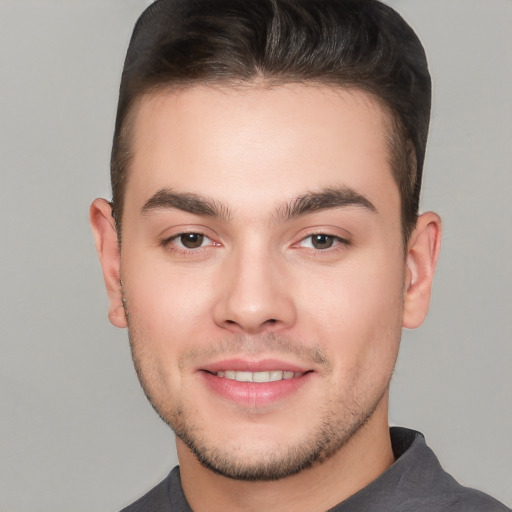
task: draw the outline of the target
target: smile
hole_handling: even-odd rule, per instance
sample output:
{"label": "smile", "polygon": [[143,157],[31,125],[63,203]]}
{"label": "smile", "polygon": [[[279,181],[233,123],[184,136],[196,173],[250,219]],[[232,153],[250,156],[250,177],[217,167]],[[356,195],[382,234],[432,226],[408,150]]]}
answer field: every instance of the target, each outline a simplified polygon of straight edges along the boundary
{"label": "smile", "polygon": [[226,379],[235,380],[239,382],[244,382],[265,383],[291,379],[300,377],[305,373],[299,372],[277,370],[252,372],[248,371],[238,371],[226,370],[224,371],[219,371],[215,372],[215,375]]}
{"label": "smile", "polygon": [[214,394],[244,409],[249,408],[253,413],[256,409],[262,412],[266,411],[266,407],[292,396],[309,383],[314,382],[316,372],[312,369],[301,367],[289,362],[268,359],[257,361],[250,361],[237,359],[216,362],[200,369],[199,374],[204,382]]}

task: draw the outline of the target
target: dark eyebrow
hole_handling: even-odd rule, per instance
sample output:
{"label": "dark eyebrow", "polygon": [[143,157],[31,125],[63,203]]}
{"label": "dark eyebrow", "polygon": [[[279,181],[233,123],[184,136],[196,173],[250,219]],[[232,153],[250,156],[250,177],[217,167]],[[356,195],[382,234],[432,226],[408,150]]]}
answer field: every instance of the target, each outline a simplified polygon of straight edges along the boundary
{"label": "dark eyebrow", "polygon": [[214,217],[227,221],[231,216],[229,210],[223,205],[215,201],[210,200],[193,193],[184,193],[176,192],[170,189],[162,189],[149,198],[145,203],[141,209],[141,214],[145,215],[154,210],[171,209],[176,209],[200,216]]}
{"label": "dark eyebrow", "polygon": [[[299,196],[277,209],[277,218],[282,221],[287,221],[300,216],[327,209],[354,206],[362,207],[373,213],[377,213],[377,209],[370,200],[348,187],[341,187],[337,188],[327,188],[317,192],[309,192]],[[176,192],[170,189],[162,189],[149,198],[141,209],[141,214],[145,215],[154,210],[171,209],[176,209],[200,216],[214,217],[224,221],[229,221],[232,217],[228,208],[221,203],[208,199],[196,194]]]}
{"label": "dark eyebrow", "polygon": [[370,200],[348,187],[341,187],[337,188],[327,188],[317,192],[310,192],[302,195],[278,209],[278,217],[286,221],[307,214],[327,209],[351,206],[356,206],[364,208],[373,213],[377,213],[377,209]]}

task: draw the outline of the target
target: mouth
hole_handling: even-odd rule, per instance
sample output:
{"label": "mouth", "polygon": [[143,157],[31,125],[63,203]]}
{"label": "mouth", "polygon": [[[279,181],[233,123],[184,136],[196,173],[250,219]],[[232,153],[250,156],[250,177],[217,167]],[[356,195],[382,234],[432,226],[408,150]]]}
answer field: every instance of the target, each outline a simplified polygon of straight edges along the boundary
{"label": "mouth", "polygon": [[293,395],[310,381],[315,373],[313,369],[302,368],[295,364],[281,361],[269,360],[257,362],[235,359],[228,361],[220,361],[214,364],[201,368],[200,373],[208,387],[216,395],[241,406],[262,407],[282,400]]}
{"label": "mouth", "polygon": [[277,381],[288,380],[300,377],[309,372],[296,372],[284,370],[258,371],[254,372],[248,371],[223,370],[212,373],[215,376],[239,382],[264,383],[277,382]]}

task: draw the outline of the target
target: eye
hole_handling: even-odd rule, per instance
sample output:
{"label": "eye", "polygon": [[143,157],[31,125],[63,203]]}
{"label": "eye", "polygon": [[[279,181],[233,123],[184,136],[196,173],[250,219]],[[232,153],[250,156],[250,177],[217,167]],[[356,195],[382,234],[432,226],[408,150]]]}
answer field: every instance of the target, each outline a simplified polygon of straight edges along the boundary
{"label": "eye", "polygon": [[341,244],[349,244],[348,240],[342,238],[337,236],[321,233],[317,233],[309,236],[300,241],[298,245],[301,247],[310,248],[316,250],[326,250]]}
{"label": "eye", "polygon": [[177,234],[163,241],[162,244],[163,245],[178,251],[192,250],[210,246],[217,245],[212,240],[202,233],[191,232]]}
{"label": "eye", "polygon": [[179,242],[182,246],[189,249],[193,249],[201,247],[206,238],[208,240],[205,236],[199,233],[185,233],[178,236],[175,240]]}

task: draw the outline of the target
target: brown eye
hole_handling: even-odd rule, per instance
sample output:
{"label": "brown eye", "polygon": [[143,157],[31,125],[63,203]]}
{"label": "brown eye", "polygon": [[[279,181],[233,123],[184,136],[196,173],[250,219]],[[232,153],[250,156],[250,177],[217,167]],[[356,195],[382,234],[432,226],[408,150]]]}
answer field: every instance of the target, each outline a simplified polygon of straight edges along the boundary
{"label": "brown eye", "polygon": [[181,243],[184,247],[189,249],[193,249],[201,247],[204,241],[204,235],[197,233],[185,233],[180,235],[179,239]]}
{"label": "brown eye", "polygon": [[311,243],[314,248],[319,250],[324,249],[329,249],[334,245],[335,237],[329,235],[321,234],[316,234],[311,236]]}

